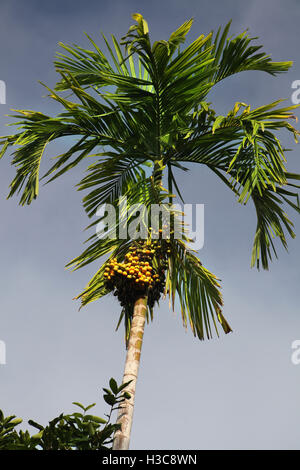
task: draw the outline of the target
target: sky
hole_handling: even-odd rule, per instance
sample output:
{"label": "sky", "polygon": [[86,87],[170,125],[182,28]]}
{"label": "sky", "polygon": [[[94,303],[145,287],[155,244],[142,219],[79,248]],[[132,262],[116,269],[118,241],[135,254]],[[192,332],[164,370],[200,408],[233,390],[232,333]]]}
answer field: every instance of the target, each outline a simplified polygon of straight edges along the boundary
{"label": "sky", "polygon": [[[250,269],[250,257],[256,222],[253,206],[240,206],[231,192],[207,169],[200,166],[178,176],[185,202],[205,204],[205,242],[198,255],[204,265],[222,279],[224,312],[234,332],[208,341],[200,341],[183,328],[178,304],[173,314],[165,300],[156,310],[153,323],[146,325],[136,396],[131,449],[300,449],[300,365],[292,362],[292,343],[300,338],[299,285],[300,261],[300,217],[287,209],[295,225],[296,239],[290,240],[288,254],[277,243],[279,258],[272,263],[269,272]],[[14,173],[9,153],[0,161],[0,340],[6,344],[6,364],[0,365],[0,407],[6,415],[14,414],[24,419],[24,429],[29,418],[44,424],[63,411],[70,413],[76,410],[72,402],[97,403],[93,413],[103,416],[108,410],[102,399],[102,390],[112,376],[121,383],[125,358],[124,333],[122,328],[114,332],[121,311],[116,299],[109,296],[78,311],[78,301],[72,300],[83,288],[98,268],[100,261],[76,272],[64,269],[67,263],[83,251],[85,241],[91,233],[83,230],[90,223],[81,205],[82,194],[75,189],[85,167],[79,166],[63,178],[41,188],[39,198],[29,206],[21,207],[17,198],[6,199]],[[283,98],[291,106],[292,82],[300,79],[299,40],[300,3],[295,0],[208,1],[204,0],[100,1],[54,0],[50,2],[2,0],[0,7],[0,79],[6,83],[6,104],[0,104],[0,135],[8,135],[13,129],[6,126],[11,109],[32,109],[54,115],[62,110],[50,101],[39,81],[54,87],[57,77],[53,65],[54,54],[59,50],[58,42],[88,45],[84,32],[88,32],[99,45],[103,46],[100,31],[122,37],[133,22],[130,15],[138,11],[148,20],[152,40],[165,39],[186,20],[193,17],[194,22],[186,44],[232,20],[231,34],[237,34],[249,27],[249,32],[274,60],[291,60],[295,63],[288,73],[275,77],[257,72],[242,73],[219,84],[209,97],[216,111],[221,114],[229,111],[237,100],[249,103],[252,108]],[[287,166],[290,171],[300,172],[299,147],[286,132],[281,139],[289,149]],[[68,147],[69,141],[64,141],[46,151],[41,173],[49,166],[49,160]],[[294,113],[300,118],[300,109]]]}

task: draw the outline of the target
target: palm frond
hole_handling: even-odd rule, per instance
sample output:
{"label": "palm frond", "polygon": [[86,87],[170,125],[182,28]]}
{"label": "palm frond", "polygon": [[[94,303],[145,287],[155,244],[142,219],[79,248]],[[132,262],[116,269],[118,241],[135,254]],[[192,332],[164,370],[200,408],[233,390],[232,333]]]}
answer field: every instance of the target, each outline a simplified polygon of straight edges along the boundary
{"label": "palm frond", "polygon": [[272,62],[271,57],[261,50],[263,46],[259,45],[253,45],[253,41],[258,37],[249,37],[246,31],[234,37],[228,37],[231,21],[225,26],[222,32],[220,27],[212,41],[214,43],[212,52],[215,57],[215,63],[218,67],[217,72],[214,72],[214,81],[217,82],[229,76],[242,71],[257,70],[266,72],[272,75],[276,75],[280,73],[287,72],[292,65],[292,61]]}
{"label": "palm frond", "polygon": [[[20,110],[16,111],[22,116],[22,121],[14,123],[21,126],[22,132],[8,136],[4,136],[0,138],[0,144],[4,144],[4,150],[10,147],[19,146],[13,152],[12,165],[16,166],[16,175],[10,185],[10,191],[8,197],[12,197],[15,193],[19,193],[23,190],[20,201],[20,205],[29,204],[37,197],[39,190],[39,175],[41,160],[47,144],[56,139],[62,137],[76,134],[78,130],[73,124],[64,122],[59,118],[51,118],[40,113],[27,110]],[[20,118],[19,114],[12,117]]]}
{"label": "palm frond", "polygon": [[183,324],[186,328],[189,321],[194,336],[200,339],[213,338],[213,328],[219,337],[216,320],[220,323],[225,333],[232,331],[221,311],[223,304],[219,281],[216,276],[203,266],[199,259],[187,249],[183,241],[177,240],[173,240],[173,247],[172,252],[169,258],[169,265],[166,284],[166,292],[169,296],[173,311],[175,308],[175,298],[177,293],[179,300]]}
{"label": "palm frond", "polygon": [[[290,238],[295,238],[295,234],[293,230],[293,224],[287,215],[282,206],[285,201],[287,203],[300,214],[300,206],[298,193],[285,190],[279,186],[276,191],[269,189],[264,190],[262,196],[256,190],[252,194],[252,198],[256,210],[257,218],[257,225],[252,252],[251,266],[257,265],[258,270],[261,262],[263,269],[269,270],[269,260],[272,261],[272,252],[277,259],[277,254],[273,240],[277,237],[281,242],[284,248],[288,249],[285,231],[292,237]],[[296,204],[290,199],[294,197]],[[299,188],[299,185],[292,185]],[[285,175],[290,178],[289,174]],[[298,175],[296,179],[300,179]]]}
{"label": "palm frond", "polygon": [[[146,177],[142,164],[146,162],[134,159],[133,155],[120,154],[109,152],[109,158],[100,159],[88,168],[89,174],[82,179],[78,186],[78,190],[84,190],[94,188],[90,193],[83,198],[84,207],[90,217],[94,215],[101,204],[112,203],[126,193],[130,186],[135,183]],[[108,156],[106,151],[105,156]]]}

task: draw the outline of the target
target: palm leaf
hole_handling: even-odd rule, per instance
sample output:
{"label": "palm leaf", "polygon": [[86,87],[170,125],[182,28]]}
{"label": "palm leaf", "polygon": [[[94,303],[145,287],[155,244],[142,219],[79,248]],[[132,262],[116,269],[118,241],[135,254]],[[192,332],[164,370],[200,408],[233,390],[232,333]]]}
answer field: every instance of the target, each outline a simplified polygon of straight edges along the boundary
{"label": "palm leaf", "polygon": [[223,303],[222,296],[220,292],[220,285],[216,276],[204,267],[197,257],[187,250],[183,241],[173,241],[172,255],[170,255],[166,286],[166,293],[168,293],[173,310],[175,307],[175,296],[178,295],[183,323],[186,328],[189,321],[194,336],[202,340],[206,337],[209,339],[213,337],[212,326],[218,336],[218,332],[216,320],[220,322],[225,333],[232,331],[222,314],[221,309]]}
{"label": "palm leaf", "polygon": [[261,51],[262,47],[261,45],[253,45],[253,41],[258,37],[248,37],[247,30],[235,37],[228,37],[228,33],[230,28],[231,22],[229,22],[225,27],[221,35],[221,27],[217,32],[216,36],[213,40],[214,44],[212,51],[216,58],[215,65],[218,65],[218,70],[214,74],[214,81],[217,82],[229,76],[242,71],[251,70],[258,70],[266,72],[272,75],[276,75],[280,73],[287,72],[292,65],[292,61],[277,62],[273,62],[270,56]]}

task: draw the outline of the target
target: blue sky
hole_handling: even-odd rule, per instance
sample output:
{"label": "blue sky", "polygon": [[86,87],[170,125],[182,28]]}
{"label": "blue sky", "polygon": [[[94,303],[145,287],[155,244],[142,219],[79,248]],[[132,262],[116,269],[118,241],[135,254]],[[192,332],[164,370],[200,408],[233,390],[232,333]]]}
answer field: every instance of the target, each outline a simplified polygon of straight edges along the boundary
{"label": "blue sky", "polygon": [[[300,221],[296,213],[289,212],[295,223],[296,239],[289,242],[289,254],[278,246],[279,260],[274,261],[269,272],[258,272],[250,267],[251,248],[255,229],[254,207],[238,205],[230,191],[203,167],[178,175],[186,203],[205,203],[205,245],[198,255],[206,267],[221,278],[225,304],[224,313],[234,333],[202,343],[182,328],[179,310],[171,314],[166,300],[156,312],[154,322],[146,327],[138,385],[131,448],[137,449],[300,449],[300,367],[291,362],[291,343],[300,337],[300,316],[299,309]],[[83,165],[67,176],[41,188],[40,196],[30,207],[19,207],[17,198],[5,200],[14,171],[10,164],[10,158],[7,154],[0,164],[0,256],[0,339],[6,343],[7,363],[0,366],[0,406],[5,412],[44,423],[62,411],[72,411],[74,399],[87,404],[97,402],[96,414],[103,415],[106,410],[100,391],[112,376],[121,381],[125,357],[123,330],[115,331],[120,309],[115,299],[108,297],[78,312],[79,304],[71,298],[79,293],[97,269],[97,263],[74,273],[64,269],[65,264],[82,251],[87,234],[84,229],[89,223],[81,205],[82,195],[73,188],[82,176]],[[0,7],[0,79],[6,82],[8,103],[0,106],[0,134],[5,135],[12,129],[5,126],[10,109],[31,109],[54,114],[60,111],[56,104],[43,97],[46,93],[39,80],[53,87],[57,78],[53,66],[53,58],[60,41],[86,45],[85,30],[101,45],[100,31],[121,37],[133,22],[131,13],[140,12],[148,21],[152,40],[165,39],[185,20],[194,17],[194,23],[187,42],[232,20],[232,35],[248,29],[274,60],[294,60],[294,65],[288,73],[276,78],[257,72],[243,73],[218,85],[209,98],[218,113],[225,113],[239,100],[256,107],[283,97],[291,105],[292,81],[300,79],[299,34],[300,4],[295,1],[262,0],[238,1],[124,1],[55,1],[50,2],[2,0]],[[283,143],[294,151],[288,153],[288,169],[300,172],[299,148],[288,135],[282,134]],[[41,169],[47,168],[47,159],[61,153],[69,142],[63,142],[47,150]]]}

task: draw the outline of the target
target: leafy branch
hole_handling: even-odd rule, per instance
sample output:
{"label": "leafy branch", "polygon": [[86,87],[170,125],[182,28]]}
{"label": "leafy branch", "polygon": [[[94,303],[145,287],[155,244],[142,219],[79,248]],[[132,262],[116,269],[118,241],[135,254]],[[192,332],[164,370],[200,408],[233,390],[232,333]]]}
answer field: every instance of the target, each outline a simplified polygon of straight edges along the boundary
{"label": "leafy branch", "polygon": [[23,420],[13,415],[5,417],[1,409],[0,412],[0,450],[90,450],[109,449],[113,441],[113,436],[116,430],[120,429],[120,424],[111,424],[111,418],[113,411],[119,409],[125,401],[130,398],[130,393],[122,391],[130,382],[118,386],[115,380],[112,377],[109,382],[109,388],[103,388],[104,392],[103,398],[110,407],[110,412],[105,415],[106,419],[87,413],[90,409],[94,407],[95,403],[85,406],[78,402],[72,402],[82,411],[69,414],[62,413],[58,416],[50,421],[46,427],[30,419],[27,423],[37,429],[38,433],[31,435],[28,430],[24,431],[15,429]]}

